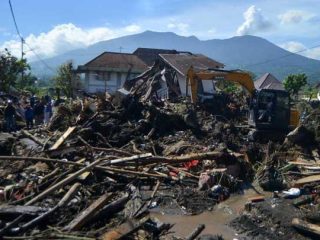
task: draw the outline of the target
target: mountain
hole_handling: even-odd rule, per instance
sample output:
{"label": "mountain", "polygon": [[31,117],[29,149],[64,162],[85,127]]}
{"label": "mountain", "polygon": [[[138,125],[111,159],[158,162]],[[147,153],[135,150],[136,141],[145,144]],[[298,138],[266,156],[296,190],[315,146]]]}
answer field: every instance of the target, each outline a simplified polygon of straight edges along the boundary
{"label": "mountain", "polygon": [[[174,49],[182,51],[189,51],[195,53],[201,53],[213,59],[221,62],[225,64],[227,69],[240,69],[252,71],[258,76],[263,74],[269,72],[281,80],[290,73],[306,73],[311,81],[318,81],[320,77],[320,61],[304,57],[300,55],[291,53],[264,39],[259,37],[247,35],[248,36],[239,36],[221,40],[216,39],[203,41],[193,36],[188,37],[180,36],[171,32],[159,32],[147,31],[142,33],[136,34],[99,42],[88,47],[67,52],[61,55],[46,59],[45,61],[50,67],[54,69],[62,63],[69,60],[73,60],[76,65],[83,64],[105,51],[112,51],[119,52],[120,48],[125,52],[132,53],[137,47],[153,48]],[[32,71],[37,75],[48,75],[52,74],[42,62],[31,62]]]}

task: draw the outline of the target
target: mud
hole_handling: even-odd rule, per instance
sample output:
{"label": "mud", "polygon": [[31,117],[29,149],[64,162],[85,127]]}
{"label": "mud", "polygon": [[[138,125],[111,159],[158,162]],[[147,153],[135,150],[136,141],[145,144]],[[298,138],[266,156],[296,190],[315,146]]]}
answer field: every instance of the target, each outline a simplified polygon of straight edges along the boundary
{"label": "mud", "polygon": [[[172,234],[168,235],[168,237],[172,237],[173,235],[179,237],[184,237],[188,235],[194,229],[200,224],[205,224],[205,228],[200,236],[203,236],[207,234],[218,235],[222,235],[224,239],[240,239],[241,236],[237,232],[233,227],[229,225],[230,222],[238,217],[243,210],[245,204],[248,200],[248,198],[253,197],[259,194],[251,188],[247,190],[240,194],[234,194],[227,200],[221,203],[216,205],[211,211],[206,211],[198,215],[187,216],[177,213],[177,212],[170,214],[165,213],[158,210],[152,210],[152,216],[157,217],[161,221],[169,223],[174,224],[173,228],[171,230]],[[263,193],[267,196],[271,193]]]}

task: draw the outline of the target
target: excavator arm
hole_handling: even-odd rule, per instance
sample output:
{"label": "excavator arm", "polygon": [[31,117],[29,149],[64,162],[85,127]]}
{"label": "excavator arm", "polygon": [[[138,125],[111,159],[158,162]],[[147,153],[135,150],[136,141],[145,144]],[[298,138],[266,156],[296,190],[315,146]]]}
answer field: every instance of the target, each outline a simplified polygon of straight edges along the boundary
{"label": "excavator arm", "polygon": [[237,71],[231,71],[215,69],[216,70],[204,70],[197,72],[195,72],[192,66],[191,66],[188,71],[187,78],[188,83],[187,85],[187,89],[186,89],[188,92],[188,84],[190,84],[191,90],[191,98],[193,103],[196,103],[198,100],[198,88],[199,80],[224,80],[236,83],[242,86],[248,91],[251,96],[255,91],[254,83],[251,77],[248,73]]}

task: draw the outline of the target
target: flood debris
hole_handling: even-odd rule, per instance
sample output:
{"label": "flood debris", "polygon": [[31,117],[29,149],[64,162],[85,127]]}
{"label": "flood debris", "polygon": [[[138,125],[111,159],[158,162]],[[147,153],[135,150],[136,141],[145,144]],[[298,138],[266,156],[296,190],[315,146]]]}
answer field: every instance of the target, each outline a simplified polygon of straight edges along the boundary
{"label": "flood debris", "polygon": [[[245,183],[258,183],[264,190],[274,192],[274,198],[270,199],[262,194],[250,199],[243,214],[231,224],[247,236],[283,239],[299,236],[296,228],[311,232],[315,230],[314,226],[303,222],[319,205],[320,168],[319,147],[316,131],[304,125],[289,134],[284,142],[250,142],[247,137],[250,130],[241,116],[218,115],[201,107],[193,106],[185,99],[176,98],[174,75],[169,71],[160,70],[155,66],[131,82],[130,91],[123,91],[118,95],[66,102],[56,107],[53,116],[48,124],[29,129],[22,128],[10,133],[0,132],[0,195],[1,237],[20,237],[53,239],[178,239],[169,234],[172,225],[160,221],[150,214],[154,212],[165,214],[194,215],[214,209],[215,205],[242,191]],[[222,239],[222,237],[201,234],[205,227],[205,221],[184,238],[189,239]],[[159,91],[164,87],[171,97],[167,100]],[[281,216],[282,211],[289,211],[289,215]],[[268,219],[272,219],[269,225],[264,224]]]}

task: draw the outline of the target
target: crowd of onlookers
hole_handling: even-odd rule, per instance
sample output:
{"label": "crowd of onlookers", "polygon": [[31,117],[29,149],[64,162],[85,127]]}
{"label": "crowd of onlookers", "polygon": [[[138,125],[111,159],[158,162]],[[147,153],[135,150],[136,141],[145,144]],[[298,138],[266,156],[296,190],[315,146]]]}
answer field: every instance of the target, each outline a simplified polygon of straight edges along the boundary
{"label": "crowd of onlookers", "polygon": [[53,101],[50,96],[47,95],[39,98],[33,95],[29,97],[23,97],[20,99],[15,98],[8,100],[4,112],[5,123],[5,127],[6,131],[11,132],[17,130],[16,121],[18,115],[25,120],[27,129],[31,129],[35,126],[43,124],[46,125],[50,122],[50,118],[52,117],[53,113]]}

